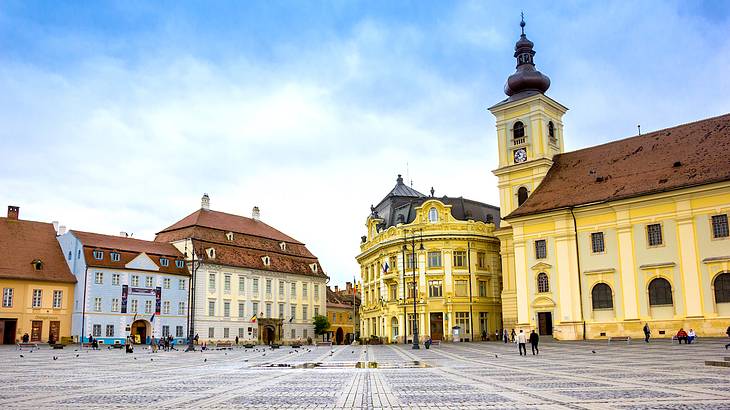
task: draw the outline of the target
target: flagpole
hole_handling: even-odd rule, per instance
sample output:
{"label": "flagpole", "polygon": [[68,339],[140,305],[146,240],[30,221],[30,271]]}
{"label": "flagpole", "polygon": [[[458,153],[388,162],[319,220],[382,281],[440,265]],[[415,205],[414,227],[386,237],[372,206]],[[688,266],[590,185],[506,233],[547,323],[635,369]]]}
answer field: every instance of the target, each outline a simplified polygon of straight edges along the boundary
{"label": "flagpole", "polygon": [[356,300],[355,295],[357,291],[357,285],[355,276],[353,276],[353,292],[352,296],[353,300],[353,342],[354,342],[356,335]]}

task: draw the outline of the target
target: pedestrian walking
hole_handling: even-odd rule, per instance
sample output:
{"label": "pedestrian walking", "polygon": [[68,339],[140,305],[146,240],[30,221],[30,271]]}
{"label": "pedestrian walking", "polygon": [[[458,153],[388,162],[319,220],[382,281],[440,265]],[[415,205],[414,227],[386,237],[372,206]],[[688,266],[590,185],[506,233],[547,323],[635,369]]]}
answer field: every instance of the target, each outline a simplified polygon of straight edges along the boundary
{"label": "pedestrian walking", "polygon": [[507,330],[505,329],[504,328],[503,335],[503,339],[505,344],[508,343],[508,339],[509,339]]}
{"label": "pedestrian walking", "polygon": [[196,344],[197,345],[199,341],[199,335],[196,333],[194,337],[194,344]]}
{"label": "pedestrian walking", "polygon": [[[726,331],[726,335],[730,338],[730,327],[729,325]],[[729,343],[725,345],[725,348],[727,351],[728,347],[730,347],[730,343]]]}
{"label": "pedestrian walking", "polygon": [[151,338],[150,346],[151,346],[152,353],[156,353],[157,351],[157,344],[155,336],[153,335]]}
{"label": "pedestrian walking", "polygon": [[495,341],[499,341],[501,339],[500,335],[500,331],[499,329],[495,331]]}
{"label": "pedestrian walking", "polygon": [[532,330],[529,339],[530,345],[531,343],[532,354],[534,355],[538,354],[539,356],[539,350],[538,346],[539,340],[539,335],[534,331],[536,330]]}
{"label": "pedestrian walking", "polygon": [[524,351],[524,356],[526,356],[526,336],[521,328],[519,335],[518,333],[516,337],[516,338],[518,345],[520,356],[522,356]]}
{"label": "pedestrian walking", "polygon": [[239,338],[237,335],[235,338],[235,344],[238,345],[239,343]]}
{"label": "pedestrian walking", "polygon": [[644,325],[643,330],[645,337],[645,342],[649,344],[649,340],[651,333],[648,323],[645,323],[645,327]]}
{"label": "pedestrian walking", "polygon": [[515,342],[516,333],[514,327],[511,332],[511,342]]}

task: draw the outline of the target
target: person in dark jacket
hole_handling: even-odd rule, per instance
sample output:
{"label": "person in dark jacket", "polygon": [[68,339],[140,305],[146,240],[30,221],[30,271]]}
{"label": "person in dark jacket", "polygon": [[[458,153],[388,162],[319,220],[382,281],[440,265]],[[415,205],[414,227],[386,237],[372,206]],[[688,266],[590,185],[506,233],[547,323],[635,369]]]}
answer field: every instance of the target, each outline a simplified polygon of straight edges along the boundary
{"label": "person in dark jacket", "polygon": [[648,343],[649,343],[649,339],[651,334],[650,328],[649,327],[647,322],[643,328],[643,331],[645,335],[645,342]]}
{"label": "person in dark jacket", "polygon": [[[727,336],[730,338],[730,327],[729,325],[726,331]],[[730,347],[730,343],[729,343],[725,345],[725,348],[727,351],[728,347]]]}
{"label": "person in dark jacket", "polygon": [[531,335],[530,333],[529,341],[531,345],[533,355],[539,354],[539,350],[538,346],[539,340],[539,335],[534,331],[536,330],[532,330]]}

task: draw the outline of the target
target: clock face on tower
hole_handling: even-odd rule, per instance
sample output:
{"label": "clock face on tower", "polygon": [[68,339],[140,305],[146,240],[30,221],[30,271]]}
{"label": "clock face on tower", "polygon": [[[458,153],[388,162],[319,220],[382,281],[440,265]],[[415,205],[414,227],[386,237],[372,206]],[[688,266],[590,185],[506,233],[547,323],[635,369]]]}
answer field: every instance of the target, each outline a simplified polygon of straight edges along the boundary
{"label": "clock face on tower", "polygon": [[525,148],[521,148],[514,151],[514,162],[517,163],[521,163],[526,161],[527,159],[526,150]]}

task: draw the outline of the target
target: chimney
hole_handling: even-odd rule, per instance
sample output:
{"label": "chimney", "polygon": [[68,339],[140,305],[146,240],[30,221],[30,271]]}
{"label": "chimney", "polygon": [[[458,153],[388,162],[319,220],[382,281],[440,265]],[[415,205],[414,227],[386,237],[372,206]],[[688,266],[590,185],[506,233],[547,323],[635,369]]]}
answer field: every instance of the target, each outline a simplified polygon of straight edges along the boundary
{"label": "chimney", "polygon": [[129,237],[128,233],[124,231],[120,231],[119,236],[122,237]]}
{"label": "chimney", "polygon": [[53,221],[52,224],[54,228],[54,232],[55,230],[58,234],[59,222],[60,221]]}
{"label": "chimney", "polygon": [[339,290],[338,285],[335,285],[335,291],[336,293],[340,291]]}
{"label": "chimney", "polygon": [[60,226],[59,225],[58,234],[59,236],[64,235],[66,232],[66,226],[62,226],[64,225]]}
{"label": "chimney", "polygon": [[7,214],[7,218],[13,220],[18,220],[19,218],[19,207],[17,206],[8,206]]}
{"label": "chimney", "polygon": [[260,221],[260,211],[258,206],[254,206],[252,210],[252,219],[256,221]]}
{"label": "chimney", "polygon": [[348,293],[352,293],[352,282],[346,282],[346,289]]}
{"label": "chimney", "polygon": [[208,210],[210,209],[210,199],[207,193],[204,193],[204,194],[201,199],[201,209]]}

